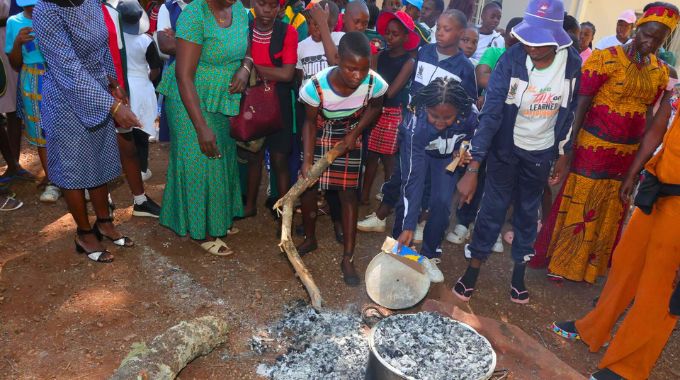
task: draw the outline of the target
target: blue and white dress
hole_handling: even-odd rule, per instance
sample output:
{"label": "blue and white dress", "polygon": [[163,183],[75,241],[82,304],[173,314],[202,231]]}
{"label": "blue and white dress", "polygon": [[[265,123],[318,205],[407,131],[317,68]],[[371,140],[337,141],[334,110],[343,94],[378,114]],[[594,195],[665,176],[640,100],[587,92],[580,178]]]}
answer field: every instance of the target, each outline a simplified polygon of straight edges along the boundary
{"label": "blue and white dress", "polygon": [[115,72],[108,44],[108,32],[105,24],[101,3],[96,0],[85,0],[82,4],[71,7],[63,7],[47,1],[38,1],[33,14],[34,28],[39,49],[43,53],[47,67],[43,84],[43,101],[41,111],[42,123],[47,143],[47,150],[49,179],[59,187],[67,189],[77,189],[97,187],[110,181],[120,175],[121,169],[114,123],[109,111],[115,100],[109,93],[107,75],[116,78]]}

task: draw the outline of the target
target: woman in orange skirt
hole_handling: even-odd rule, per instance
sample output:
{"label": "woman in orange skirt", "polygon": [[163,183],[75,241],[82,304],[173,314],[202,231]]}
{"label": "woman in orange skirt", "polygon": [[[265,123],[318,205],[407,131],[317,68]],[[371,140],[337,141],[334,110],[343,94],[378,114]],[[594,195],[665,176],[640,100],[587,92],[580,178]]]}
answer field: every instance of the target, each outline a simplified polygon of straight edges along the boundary
{"label": "woman in orange skirt", "polygon": [[[677,222],[680,218],[680,118],[676,117],[667,133],[665,119],[670,113],[669,105],[665,101],[650,130],[645,134],[638,152],[621,186],[619,195],[623,203],[628,200],[644,163],[651,157],[663,138],[663,149],[647,163],[645,177],[655,176],[662,185],[658,197],[651,207],[646,207],[640,195],[636,198],[636,209],[615,251],[609,276],[595,308],[584,317],[576,321],[554,323],[552,327],[554,332],[568,339],[580,339],[587,344],[593,353],[609,343],[608,349],[599,365],[600,370],[590,378],[595,380],[624,379],[632,380],[647,379],[675,326],[678,318],[669,312],[669,304],[680,265],[680,235],[677,230]],[[619,318],[632,303],[632,305],[613,338],[612,331]]]}
{"label": "woman in orange skirt", "polygon": [[606,273],[612,252],[619,238],[629,204],[618,199],[618,189],[635,156],[647,124],[646,115],[666,89],[669,81],[669,68],[653,55],[676,27],[677,7],[666,3],[653,3],[647,14],[639,20],[636,37],[628,44],[595,51],[583,65],[579,104],[575,115],[573,158],[570,172],[553,206],[547,225],[543,227],[535,245],[536,255],[531,263],[532,268],[544,266],[549,262],[549,277],[593,283]]}

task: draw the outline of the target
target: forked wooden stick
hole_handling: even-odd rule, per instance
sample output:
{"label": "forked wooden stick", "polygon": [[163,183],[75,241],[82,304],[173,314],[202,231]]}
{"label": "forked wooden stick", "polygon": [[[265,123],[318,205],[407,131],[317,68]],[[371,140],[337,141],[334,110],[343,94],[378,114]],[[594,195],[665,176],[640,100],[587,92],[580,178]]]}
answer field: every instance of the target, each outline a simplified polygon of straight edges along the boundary
{"label": "forked wooden stick", "polygon": [[301,259],[292,239],[292,222],[294,211],[294,203],[302,194],[306,190],[313,185],[336,158],[345,152],[346,146],[342,141],[337,144],[321,159],[314,164],[306,175],[305,179],[299,178],[292,188],[282,197],[277,201],[273,208],[282,213],[282,224],[280,248],[286,255],[309,294],[312,306],[317,310],[322,307],[323,301],[319,288],[317,287],[311,274]]}

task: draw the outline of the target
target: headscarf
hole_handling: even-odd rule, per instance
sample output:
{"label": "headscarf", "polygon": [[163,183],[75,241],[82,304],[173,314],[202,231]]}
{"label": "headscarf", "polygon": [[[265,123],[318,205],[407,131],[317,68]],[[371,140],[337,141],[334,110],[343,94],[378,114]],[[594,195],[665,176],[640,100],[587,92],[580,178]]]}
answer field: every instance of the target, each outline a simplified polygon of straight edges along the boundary
{"label": "headscarf", "polygon": [[672,9],[662,6],[655,6],[648,9],[644,14],[637,22],[638,27],[646,23],[653,22],[658,22],[666,26],[673,32],[677,26],[680,19],[680,14],[676,11]]}

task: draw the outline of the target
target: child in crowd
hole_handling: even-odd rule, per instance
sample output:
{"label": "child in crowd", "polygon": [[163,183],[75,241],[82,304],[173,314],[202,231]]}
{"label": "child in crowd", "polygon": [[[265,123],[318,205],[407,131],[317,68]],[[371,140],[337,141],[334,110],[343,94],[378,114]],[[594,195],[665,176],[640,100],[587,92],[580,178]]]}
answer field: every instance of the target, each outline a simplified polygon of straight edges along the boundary
{"label": "child in crowd", "polygon": [[[298,44],[298,61],[297,65],[298,77],[303,86],[315,75],[328,67],[337,65],[338,55],[337,46],[345,32],[331,32],[338,21],[339,11],[336,3],[324,0],[310,7],[305,13],[310,36]],[[344,238],[343,233],[340,201],[336,190],[329,190],[324,193],[330,210],[330,215],[332,220],[337,241],[342,243]],[[307,236],[304,243],[297,247],[298,252],[301,256],[317,249],[316,236]],[[304,115],[305,109],[303,103],[299,102],[296,104],[298,115]],[[304,118],[299,116],[299,130],[303,128]]]}
{"label": "child in crowd", "polygon": [[473,57],[478,62],[486,50],[491,47],[505,47],[505,42],[501,33],[496,30],[502,17],[502,5],[497,1],[492,1],[484,5],[481,16],[481,24],[479,28],[479,40],[477,49]]}
{"label": "child in crowd", "polygon": [[403,5],[401,0],[384,0],[382,4],[381,12],[393,13],[402,9]]}
{"label": "child in crowd", "polygon": [[405,0],[404,6],[405,4],[404,12],[406,13],[413,19],[415,26],[414,30],[418,35],[420,39],[419,46],[423,46],[429,44],[431,41],[431,34],[432,32],[429,26],[422,22],[420,23],[421,11],[423,4],[423,0]]}
{"label": "child in crowd", "polygon": [[[342,37],[338,48],[339,62],[337,67],[330,67],[314,75],[300,91],[300,100],[306,104],[306,118],[303,130],[303,140],[304,150],[302,176],[307,176],[314,162],[320,159],[339,142],[344,141],[347,149],[345,154],[337,158],[319,178],[319,188],[323,190],[338,190],[341,204],[344,235],[344,249],[341,267],[345,284],[356,287],[360,281],[353,264],[358,206],[357,192],[362,162],[361,138],[362,132],[372,124],[379,115],[382,108],[383,98],[388,86],[380,76],[368,68],[371,54],[369,41],[362,32],[349,32]],[[310,240],[315,236],[315,220],[317,212],[317,189],[310,189],[302,195],[302,212],[305,234]],[[308,244],[316,244],[315,240]]]}
{"label": "child in crowd", "polygon": [[[289,189],[291,180],[288,159],[293,147],[293,99],[291,95],[297,61],[298,34],[294,27],[281,21],[278,17],[283,2],[278,0],[256,0],[253,4],[255,19],[251,24],[250,33],[252,58],[258,77],[275,87],[280,105],[281,117],[281,129],[276,133],[265,137],[264,146],[269,152],[271,163],[271,172],[275,174],[275,186],[279,196],[285,195]],[[250,217],[256,215],[256,202],[261,180],[265,148],[256,153],[249,152],[243,149],[239,149],[239,156],[248,160],[247,189],[246,201],[243,217]]]}
{"label": "child in crowd", "polygon": [[476,51],[478,45],[479,39],[479,34],[476,28],[468,26],[470,27],[466,28],[461,38],[459,47],[463,52],[466,57],[472,62],[475,67],[479,62],[472,57]]}
{"label": "child in crowd", "polygon": [[155,136],[155,124],[158,106],[153,81],[157,79],[163,66],[156,44],[150,36],[146,33],[148,29],[148,20],[146,14],[138,12],[140,8],[132,0],[119,3],[118,10],[121,16],[121,26],[125,43],[125,47],[130,106],[141,123],[140,127],[132,130],[143,181],[151,179],[152,173],[148,166],[149,143],[149,136]]}
{"label": "child in crowd", "polygon": [[424,0],[423,3],[420,14],[420,21],[424,23],[429,27],[431,31],[430,38],[430,42],[432,43],[436,42],[436,38],[435,38],[437,26],[436,24],[439,17],[443,12],[445,7],[443,0]]}
{"label": "child in crowd", "polygon": [[[20,73],[19,89],[21,102],[17,104],[19,113],[24,125],[24,134],[30,144],[36,146],[46,179],[48,178],[46,142],[41,123],[40,111],[42,92],[42,83],[45,70],[45,61],[37,46],[32,28],[33,24],[32,15],[37,0],[19,0],[17,4],[23,8],[23,12],[10,17],[7,21],[5,51],[12,67]],[[40,196],[40,201],[51,203],[56,202],[61,195],[60,189],[47,180],[44,191]]]}
{"label": "child in crowd", "polygon": [[391,177],[397,151],[397,135],[398,127],[402,120],[402,110],[408,103],[408,87],[414,67],[414,60],[409,52],[419,47],[420,38],[414,29],[414,23],[410,16],[401,10],[394,13],[382,13],[378,20],[378,32],[386,39],[387,49],[382,51],[378,58],[378,73],[389,85],[385,98],[381,115],[377,121],[369,136],[364,182],[362,188],[361,203],[368,204],[379,161],[383,163],[385,183]]}
{"label": "child in crowd", "polygon": [[[477,114],[473,109],[474,99],[468,95],[459,82],[451,78],[437,78],[421,89],[412,98],[411,107],[399,129],[400,143],[399,172],[409,175],[400,176],[399,192],[400,196],[397,205],[393,237],[397,239],[400,245],[410,246],[413,241],[415,228],[420,215],[427,176],[431,190],[428,207],[430,211],[421,253],[429,259],[423,263],[432,282],[441,282],[445,279],[437,266],[440,253],[435,249],[440,246],[449,222],[453,197],[457,181],[464,172],[462,170],[448,171],[447,167],[459,153],[460,143],[471,138],[477,125]],[[472,159],[467,153],[459,162],[460,167]]]}
{"label": "child in crowd", "polygon": [[[458,10],[450,9],[442,14],[438,20],[437,43],[424,46],[419,49],[411,84],[410,95],[414,96],[419,90],[437,78],[452,78],[459,81],[469,96],[474,99],[477,91],[473,65],[459,49],[460,39],[467,26],[467,20],[464,14]],[[384,184],[381,190],[383,197],[380,207],[373,213],[369,215],[358,224],[358,230],[365,232],[384,232],[386,228],[385,219],[396,205],[399,195],[399,184],[401,180],[395,171],[389,181]],[[416,240],[420,241],[420,232],[416,231]],[[425,227],[421,222],[418,227],[422,232]]]}
{"label": "child in crowd", "polygon": [[472,161],[457,186],[461,196],[461,204],[470,203],[476,191],[480,166],[486,161],[487,174],[480,209],[477,215],[471,243],[466,246],[466,256],[471,258],[468,268],[453,288],[453,294],[465,302],[472,296],[482,263],[487,259],[504,223],[508,207],[513,201],[514,211],[512,223],[515,234],[512,250],[514,264],[510,294],[512,302],[524,304],[529,302],[529,295],[524,282],[526,264],[534,254],[534,243],[537,233],[538,212],[543,191],[551,174],[552,162],[557,159],[556,168],[564,168],[567,161],[565,151],[571,148],[569,140],[577,101],[576,91],[580,77],[581,61],[577,51],[570,47],[572,40],[562,28],[563,4],[560,0],[532,0],[527,7],[524,20],[510,32],[522,43],[509,48],[499,61],[487,88],[486,102],[480,116],[479,125],[471,142]]}

